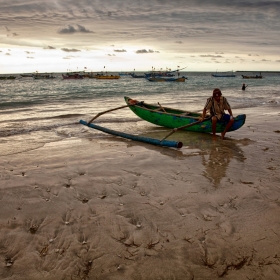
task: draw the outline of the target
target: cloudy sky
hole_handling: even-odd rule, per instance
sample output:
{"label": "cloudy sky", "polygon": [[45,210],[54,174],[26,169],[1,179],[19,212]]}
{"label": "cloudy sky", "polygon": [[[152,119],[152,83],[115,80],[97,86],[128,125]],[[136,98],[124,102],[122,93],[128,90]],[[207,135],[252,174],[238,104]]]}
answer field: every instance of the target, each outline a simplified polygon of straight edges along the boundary
{"label": "cloudy sky", "polygon": [[177,69],[178,66],[187,67],[186,71],[234,71],[238,70],[273,71],[280,71],[280,1],[241,0],[122,0],[0,0],[0,73],[47,72],[61,72],[82,70],[95,71],[145,71],[154,69]]}

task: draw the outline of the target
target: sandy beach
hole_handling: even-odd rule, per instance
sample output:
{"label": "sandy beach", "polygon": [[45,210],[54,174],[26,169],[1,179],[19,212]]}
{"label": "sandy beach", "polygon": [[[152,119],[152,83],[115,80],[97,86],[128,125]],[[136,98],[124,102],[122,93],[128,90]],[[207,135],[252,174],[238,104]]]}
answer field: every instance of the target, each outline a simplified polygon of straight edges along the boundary
{"label": "sandy beach", "polygon": [[[0,279],[136,279],[266,279],[275,280],[280,278],[280,177],[279,173],[280,115],[278,109],[260,108],[258,114],[252,109],[239,110],[247,115],[246,123],[240,130],[226,134],[226,140],[213,141],[211,135],[182,132],[174,133],[170,139],[183,141],[184,145],[182,149],[163,148],[109,136],[105,139],[99,140],[72,138],[47,144],[39,148],[17,154],[0,156],[1,171],[0,176],[0,257]],[[167,131],[159,131],[159,135],[149,135],[153,137],[163,137]]]}

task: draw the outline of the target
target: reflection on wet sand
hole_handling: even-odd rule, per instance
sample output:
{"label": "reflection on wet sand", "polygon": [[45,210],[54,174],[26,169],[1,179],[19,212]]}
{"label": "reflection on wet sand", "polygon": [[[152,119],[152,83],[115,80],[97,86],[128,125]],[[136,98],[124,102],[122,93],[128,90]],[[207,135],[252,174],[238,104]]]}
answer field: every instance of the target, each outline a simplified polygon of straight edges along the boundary
{"label": "reflection on wet sand", "polygon": [[[230,162],[234,159],[242,163],[245,159],[243,151],[240,147],[248,144],[247,141],[238,140],[227,138],[222,141],[219,137],[214,141],[211,134],[206,134],[184,131],[175,133],[169,140],[179,141],[183,142],[183,149],[176,149],[157,146],[152,145],[139,142],[131,141],[122,138],[110,137],[106,140],[108,143],[116,141],[126,142],[128,148],[137,146],[141,146],[154,151],[157,151],[164,155],[183,160],[192,156],[201,156],[202,160],[202,165],[204,166],[203,175],[212,183],[214,187],[218,187],[222,179],[226,177],[226,173]],[[143,136],[159,139],[166,135],[166,130],[150,131],[148,134]]]}
{"label": "reflection on wet sand", "polygon": [[239,142],[240,141],[226,138],[228,140],[222,140],[219,138],[215,141],[213,140],[211,135],[209,134],[192,133],[184,132],[184,134],[178,134],[177,137],[178,141],[182,141],[184,144],[184,146],[193,149],[198,149],[200,154],[202,158],[202,164],[205,168],[203,172],[204,176],[210,180],[213,184],[217,188],[221,181],[226,175],[227,169],[231,160],[234,159],[240,162],[244,162],[245,158]]}
{"label": "reflection on wet sand", "polygon": [[[221,181],[225,177],[230,161],[234,159],[240,162],[244,162],[245,158],[242,150],[239,146],[243,145],[247,145],[246,141],[242,141],[228,138],[226,140],[222,140],[218,137],[216,141],[214,141],[211,134],[205,134],[192,132],[178,131],[171,136],[169,140],[179,141],[183,142],[183,148],[179,150],[162,148],[159,150],[162,154],[184,160],[187,157],[200,155],[202,159],[202,165],[204,166],[203,175],[217,188]],[[166,135],[166,130],[158,130],[149,134],[149,137],[160,138]],[[151,149],[158,149],[158,147],[151,147]]]}
{"label": "reflection on wet sand", "polygon": [[215,187],[219,184],[222,178],[226,177],[226,172],[230,162],[234,158],[239,161],[244,162],[244,157],[242,151],[236,144],[230,143],[225,143],[223,142],[218,144],[214,143],[209,145],[209,149],[207,150],[207,154],[202,156],[202,163],[205,167],[204,175],[212,182]]}

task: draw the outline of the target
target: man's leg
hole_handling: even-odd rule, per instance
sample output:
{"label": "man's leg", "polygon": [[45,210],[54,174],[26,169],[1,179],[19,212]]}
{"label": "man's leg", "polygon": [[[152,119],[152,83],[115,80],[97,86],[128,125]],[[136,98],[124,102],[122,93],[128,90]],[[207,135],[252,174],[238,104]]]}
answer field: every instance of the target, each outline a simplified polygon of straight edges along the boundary
{"label": "man's leg", "polygon": [[226,133],[230,128],[233,124],[234,123],[234,119],[233,118],[231,119],[230,120],[226,126],[225,130],[221,133],[221,138],[224,139]]}
{"label": "man's leg", "polygon": [[217,118],[218,117],[214,116],[212,118],[212,132],[214,139],[216,136],[216,128]]}

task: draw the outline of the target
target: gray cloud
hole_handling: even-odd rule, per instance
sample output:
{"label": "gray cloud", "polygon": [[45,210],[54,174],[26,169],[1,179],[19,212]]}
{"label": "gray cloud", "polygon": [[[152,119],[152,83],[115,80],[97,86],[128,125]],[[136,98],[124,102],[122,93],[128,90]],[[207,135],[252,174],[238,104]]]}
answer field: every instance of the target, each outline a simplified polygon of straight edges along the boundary
{"label": "gray cloud", "polygon": [[114,50],[114,52],[125,52],[127,51],[123,49],[121,50]]}
{"label": "gray cloud", "polygon": [[66,34],[83,33],[94,33],[94,32],[87,29],[83,26],[77,24],[77,28],[73,27],[75,26],[69,25],[67,27],[59,29],[57,32],[59,34]]}
{"label": "gray cloud", "polygon": [[75,49],[61,48],[62,51],[67,52],[80,52],[80,50],[76,49]]}
{"label": "gray cloud", "polygon": [[217,58],[221,58],[224,56],[218,55],[200,55],[200,57],[206,57]]}
{"label": "gray cloud", "polygon": [[57,48],[51,46],[48,46],[43,48],[44,49],[49,49],[52,50]]}
{"label": "gray cloud", "polygon": [[150,49],[149,50],[143,49],[141,50],[137,50],[136,52],[137,54],[152,53],[156,53],[154,52],[159,53],[159,51],[155,51]]}

